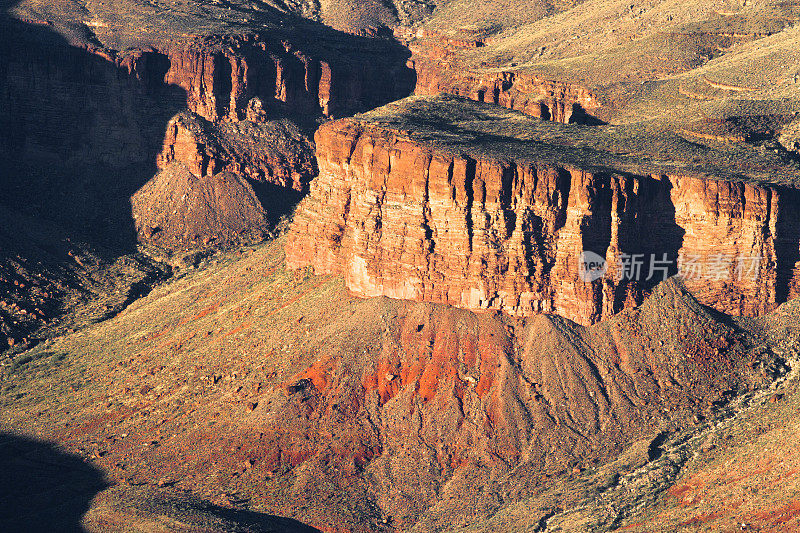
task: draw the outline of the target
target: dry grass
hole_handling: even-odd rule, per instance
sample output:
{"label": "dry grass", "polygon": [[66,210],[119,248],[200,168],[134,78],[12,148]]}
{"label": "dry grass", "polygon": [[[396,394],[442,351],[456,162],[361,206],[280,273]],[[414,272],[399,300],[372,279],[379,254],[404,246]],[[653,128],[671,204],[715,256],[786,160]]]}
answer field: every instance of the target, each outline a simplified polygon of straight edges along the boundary
{"label": "dry grass", "polygon": [[746,144],[712,143],[701,145],[693,138],[684,138],[659,122],[654,121],[625,125],[591,126],[567,125],[543,121],[493,105],[474,102],[447,95],[434,97],[412,97],[357,116],[353,119],[398,131],[420,143],[435,146],[446,151],[519,161],[540,161],[598,171],[632,173],[640,175],[656,174],[685,175],[797,186],[800,182],[800,168],[792,161],[787,161],[770,152],[763,154],[756,148]]}
{"label": "dry grass", "polygon": [[[496,24],[487,16],[486,22],[474,21],[473,26],[490,25],[494,30],[485,37],[486,47],[456,50],[448,62],[453,77],[466,68],[477,75],[502,71],[530,73],[546,78],[585,85],[599,95],[602,106],[598,112],[600,118],[617,124],[664,118],[665,123],[681,121],[681,114],[696,114],[695,100],[728,100],[732,98],[762,100],[798,99],[798,85],[795,81],[798,67],[794,56],[798,30],[791,26],[799,19],[800,3],[765,0],[743,4],[734,0],[712,3],[699,1],[655,0],[635,3],[619,0],[589,0],[557,14],[543,18],[531,15],[516,24]],[[441,33],[459,34],[455,16],[443,9],[429,21],[429,27]],[[437,46],[435,38],[421,40],[419,45]],[[665,85],[661,91],[653,91],[653,85]],[[454,3],[452,7],[461,6],[461,13],[467,13],[465,6]]]}
{"label": "dry grass", "polygon": [[[347,296],[341,278],[285,271],[281,240],[207,260],[200,269],[190,269],[136,302],[115,318],[46,343],[16,359],[3,373],[0,392],[0,428],[57,441],[102,469],[110,480],[129,485],[169,484],[220,505],[249,506],[252,510],[291,515],[319,526],[349,526],[355,531],[381,531],[383,516],[375,504],[368,479],[390,479],[382,468],[420,470],[403,439],[449,438],[452,432],[469,431],[483,407],[463,424],[433,424],[448,410],[436,408],[453,393],[450,376],[433,383],[434,400],[412,399],[427,392],[422,382],[406,384],[391,402],[361,388],[387,357],[411,366],[438,350],[445,354],[443,369],[454,360],[447,355],[454,344],[479,350],[480,373],[498,372],[484,397],[488,410],[499,393],[508,407],[525,401],[535,410],[551,404],[553,416],[563,421],[548,432],[530,431],[534,448],[552,437],[554,447],[542,457],[549,465],[572,452],[559,448],[557,435],[571,434],[571,417],[591,416],[599,404],[577,393],[557,403],[560,380],[615,399],[627,378],[636,381],[632,401],[596,414],[601,418],[629,420],[595,433],[579,425],[587,461],[634,434],[643,434],[695,409],[708,410],[715,395],[701,392],[754,384],[748,336],[699,304],[673,284],[666,284],[641,308],[589,329],[544,316],[517,330],[521,359],[508,360],[514,349],[489,366],[508,338],[505,318],[379,298],[364,301]],[[383,506],[416,504],[425,514],[421,529],[440,527],[472,501],[484,506],[475,516],[486,516],[487,503],[509,487],[524,495],[540,481],[537,468],[522,469],[495,486],[488,480],[486,468],[476,464],[459,470],[447,483],[455,493],[475,500],[443,497],[440,504],[426,511],[423,499],[396,498],[390,489],[383,497]],[[569,474],[544,482],[550,498],[563,505],[584,498],[602,472],[592,466],[580,481]],[[399,422],[407,399],[423,414],[419,435],[396,436],[388,428]],[[396,486],[425,492],[438,483],[434,474],[417,480],[407,476],[393,481]],[[374,457],[366,437],[383,431],[382,452]],[[583,360],[599,366],[609,382],[593,379]],[[622,372],[613,366],[615,350],[628,350]],[[536,403],[522,391],[529,385],[549,399]],[[476,392],[463,392],[465,413],[473,412]],[[520,415],[494,438],[516,431],[526,417]],[[518,372],[541,384],[510,386]],[[645,378],[647,369],[658,370],[664,388]],[[486,484],[486,491],[470,491],[470,478]],[[476,338],[455,342],[453,334]],[[443,363],[434,357],[424,369]],[[316,384],[304,390],[303,378]],[[536,424],[550,424],[536,415]]]}

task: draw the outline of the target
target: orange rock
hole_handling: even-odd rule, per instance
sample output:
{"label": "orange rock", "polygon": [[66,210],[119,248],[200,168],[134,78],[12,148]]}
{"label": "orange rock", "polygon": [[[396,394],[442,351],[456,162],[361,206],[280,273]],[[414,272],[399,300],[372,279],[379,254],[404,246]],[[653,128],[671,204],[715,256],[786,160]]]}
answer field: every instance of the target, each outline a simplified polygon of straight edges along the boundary
{"label": "orange rock", "polygon": [[480,101],[496,104],[540,118],[565,123],[581,123],[591,119],[590,115],[600,107],[600,102],[594,93],[580,84],[543,78],[532,73],[512,70],[489,73],[478,73],[451,62],[453,49],[483,46],[480,41],[469,40],[463,41],[448,39],[426,39],[412,44],[414,66],[417,76],[415,95],[433,95],[444,92]]}
{"label": "orange rock", "polygon": [[[315,136],[320,174],[311,184],[311,193],[298,207],[285,249],[289,268],[313,267],[318,274],[342,272],[352,293],[366,297],[380,296],[443,303],[471,309],[496,309],[518,315],[555,313],[588,325],[639,303],[663,273],[650,269],[651,259],[667,259],[670,276],[676,272],[678,257],[696,261],[704,270],[695,276],[689,271],[684,282],[702,302],[733,315],[756,315],[769,311],[796,291],[798,243],[793,220],[795,192],[772,187],[680,176],[619,175],[538,161],[497,159],[480,155],[446,153],[431,145],[413,143],[406,134],[379,125],[347,119],[323,125]],[[579,273],[579,257],[583,251],[591,251],[606,259],[609,269],[603,277],[587,283]],[[643,260],[638,279],[622,276],[618,264],[637,253]],[[744,272],[740,259],[757,262],[752,272]]]}
{"label": "orange rock", "polygon": [[[266,182],[300,191],[304,190],[314,173],[314,157],[310,140],[293,124],[280,121],[271,121],[262,120],[232,124],[227,122],[214,123],[188,111],[176,115],[168,123],[161,152],[157,159],[158,168],[163,171],[174,162],[182,163],[195,177],[212,176],[224,171],[232,172],[258,182]],[[254,106],[258,108],[258,99],[254,98]]]}

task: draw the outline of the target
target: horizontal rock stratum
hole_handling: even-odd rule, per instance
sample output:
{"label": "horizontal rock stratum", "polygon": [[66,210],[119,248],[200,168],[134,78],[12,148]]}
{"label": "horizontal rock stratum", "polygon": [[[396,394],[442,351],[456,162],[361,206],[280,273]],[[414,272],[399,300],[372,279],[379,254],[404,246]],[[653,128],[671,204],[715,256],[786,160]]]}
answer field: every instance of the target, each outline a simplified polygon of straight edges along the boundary
{"label": "horizontal rock stratum", "polygon": [[564,123],[594,123],[598,121],[591,116],[601,105],[597,95],[581,84],[549,79],[524,71],[505,70],[477,73],[461,66],[454,67],[436,57],[436,45],[415,43],[410,47],[414,51],[413,62],[417,77],[415,95],[434,95],[443,92],[479,101],[495,104],[539,118]]}
{"label": "horizontal rock stratum", "polygon": [[[791,186],[797,169],[785,168],[770,181],[749,172],[758,164],[756,152],[726,155],[698,151],[689,143],[671,134],[649,135],[647,140],[616,126],[611,139],[608,128],[569,126],[536,120],[519,113],[443,95],[435,98],[414,97],[363,115],[326,124],[315,134],[320,175],[312,182],[310,194],[299,206],[286,245],[289,268],[312,267],[316,273],[343,273],[350,292],[365,297],[380,296],[448,304],[471,309],[495,309],[522,316],[543,313],[558,314],[584,324],[593,323],[638,303],[664,274],[649,270],[653,256],[674,275],[678,258],[700,264],[700,269],[684,270],[687,286],[706,304],[732,314],[759,315],[797,293],[800,223],[797,190]],[[578,260],[585,250],[605,258],[609,267],[602,278],[584,282]],[[619,271],[621,264],[640,254],[645,259],[639,275]]]}

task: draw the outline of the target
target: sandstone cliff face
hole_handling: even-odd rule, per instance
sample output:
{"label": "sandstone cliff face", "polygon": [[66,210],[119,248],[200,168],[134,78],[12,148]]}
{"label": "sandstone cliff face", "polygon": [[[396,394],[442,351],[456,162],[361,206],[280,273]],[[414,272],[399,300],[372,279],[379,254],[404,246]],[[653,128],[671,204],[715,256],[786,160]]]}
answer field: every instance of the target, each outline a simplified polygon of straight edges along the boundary
{"label": "sandstone cliff face", "polygon": [[[8,106],[2,116],[5,124],[22,126],[23,130],[5,141],[22,145],[23,149],[57,151],[79,141],[82,152],[68,151],[69,158],[99,156],[103,161],[114,165],[149,157],[141,144],[160,141],[166,122],[156,120],[158,111],[187,109],[211,122],[254,119],[249,109],[257,99],[262,120],[296,117],[353,114],[405,96],[412,90],[413,72],[390,52],[366,54],[366,58],[344,54],[335,60],[313,58],[286,42],[273,43],[252,37],[248,39],[198,40],[162,50],[116,52],[98,48],[81,49],[64,45],[51,50],[29,47],[7,45],[9,53],[2,61],[3,101]],[[49,135],[47,144],[31,146],[45,134]],[[88,128],[86,139],[75,137]]]}
{"label": "sandstone cliff face", "polygon": [[37,42],[1,42],[4,55],[0,62],[3,83],[2,102],[8,105],[0,117],[7,125],[24,127],[13,139],[3,139],[33,150],[38,147],[29,146],[47,133],[50,137],[37,148],[53,151],[66,148],[86,126],[92,127],[91,136],[81,143],[82,153],[69,152],[70,157],[100,156],[112,164],[147,157],[140,146],[125,146],[145,136],[159,143],[161,135],[150,135],[151,129],[162,133],[166,123],[154,120],[153,109],[189,110],[210,121],[228,120],[237,121],[248,118],[248,107],[255,97],[262,103],[265,119],[343,115],[366,110],[407,95],[413,90],[414,72],[405,66],[405,55],[396,47],[374,45],[359,55],[353,44],[339,44],[345,48],[337,53],[323,49],[306,52],[281,37],[268,35],[263,36],[194,38],[188,41],[162,45],[162,49],[116,51],[94,47],[78,48],[61,43],[45,46]]}
{"label": "sandstone cliff face", "polygon": [[171,66],[166,75],[167,82],[184,88],[187,92],[189,109],[209,120],[224,118],[239,120],[245,118],[247,105],[252,98],[257,96],[265,102],[278,102],[295,112],[339,116],[366,110],[407,95],[413,87],[413,72],[406,67],[399,51],[387,45],[385,50],[364,50],[363,57],[353,50],[345,50],[333,55],[328,51],[308,52],[287,40],[254,36],[198,39],[165,51]]}
{"label": "sandstone cliff face", "polygon": [[601,106],[598,97],[586,87],[573,83],[543,78],[529,72],[517,71],[501,71],[478,73],[472,69],[460,67],[454,56],[454,49],[483,47],[482,41],[445,39],[438,37],[414,42],[410,46],[413,53],[412,60],[417,76],[415,95],[433,95],[444,92],[478,101],[497,104],[507,108],[517,110],[538,118],[565,123],[578,123],[595,122],[591,115]]}
{"label": "sandstone cliff face", "polygon": [[166,56],[153,51],[116,54],[107,51],[70,47],[63,43],[42,44],[25,40],[13,41],[15,34],[0,37],[0,158],[3,162],[1,202],[42,215],[107,241],[130,243],[133,238],[129,196],[155,173],[155,157],[159,150],[167,121],[187,104],[181,88],[165,85],[163,79],[170,66]]}
{"label": "sandstone cliff face", "polygon": [[[315,136],[320,175],[312,182],[310,195],[301,203],[287,241],[287,264],[292,268],[311,266],[318,273],[342,272],[352,293],[367,297],[384,295],[396,298],[444,303],[471,309],[496,309],[519,315],[555,313],[587,325],[641,302],[644,294],[664,276],[660,270],[650,271],[650,256],[668,260],[667,274],[674,275],[679,256],[683,261],[687,284],[704,303],[733,314],[754,315],[768,311],[794,291],[798,247],[797,210],[793,190],[672,175],[650,176],[587,171],[576,167],[524,159],[514,160],[448,152],[413,140],[399,131],[350,119],[324,125]],[[588,250],[607,260],[609,268],[599,280],[584,281],[579,270],[579,256]],[[621,270],[621,262],[633,266],[642,259],[639,275]],[[758,268],[740,258],[759,257]]]}
{"label": "sandstone cliff face", "polygon": [[154,42],[154,47],[121,52],[93,46],[73,47],[42,25],[36,27],[0,18],[3,31],[0,40],[0,155],[5,169],[0,200],[15,205],[30,206],[92,234],[103,233],[103,240],[130,242],[135,236],[128,199],[157,173],[176,161],[185,165],[198,179],[228,170],[241,178],[303,191],[316,170],[309,135],[321,117],[359,112],[409,94],[413,87],[413,72],[405,66],[406,52],[388,43],[325,32],[325,40],[314,41],[314,36],[275,27],[257,35],[189,37]]}
{"label": "sandstone cliff face", "polygon": [[165,87],[163,78],[170,67],[169,59],[161,53],[137,51],[118,55],[110,51],[62,46],[43,47],[33,45],[2,43],[4,54],[0,71],[2,76],[3,132],[7,136],[0,145],[0,150],[5,149],[16,159],[53,162],[68,166],[78,165],[88,160],[96,164],[119,166],[147,163],[152,146],[158,146],[166,120],[186,104],[180,88]]}

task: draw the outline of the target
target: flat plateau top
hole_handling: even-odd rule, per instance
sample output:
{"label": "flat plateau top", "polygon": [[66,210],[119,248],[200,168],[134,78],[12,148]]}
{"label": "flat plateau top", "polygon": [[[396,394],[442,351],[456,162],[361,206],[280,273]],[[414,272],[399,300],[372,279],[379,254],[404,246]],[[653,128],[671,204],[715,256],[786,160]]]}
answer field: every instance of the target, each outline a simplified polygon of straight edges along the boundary
{"label": "flat plateau top", "polygon": [[413,96],[342,121],[385,130],[415,142],[449,153],[460,153],[512,161],[536,161],[576,167],[591,171],[644,175],[652,174],[693,176],[800,188],[800,164],[785,155],[744,142],[733,142],[694,138],[691,133],[658,121],[621,125],[586,126],[545,121],[514,111],[445,94],[430,97]]}
{"label": "flat plateau top", "polygon": [[350,52],[368,53],[387,49],[387,42],[348,34],[300,16],[282,4],[256,0],[0,0],[0,31],[18,30],[20,38],[33,39],[29,33],[32,28],[60,37],[71,45],[100,47],[121,51],[133,48],[161,48],[172,44],[203,40],[206,46],[217,44],[221,47],[228,45],[225,39],[258,36],[267,36],[271,41],[278,42],[285,39],[307,52],[333,55]]}

